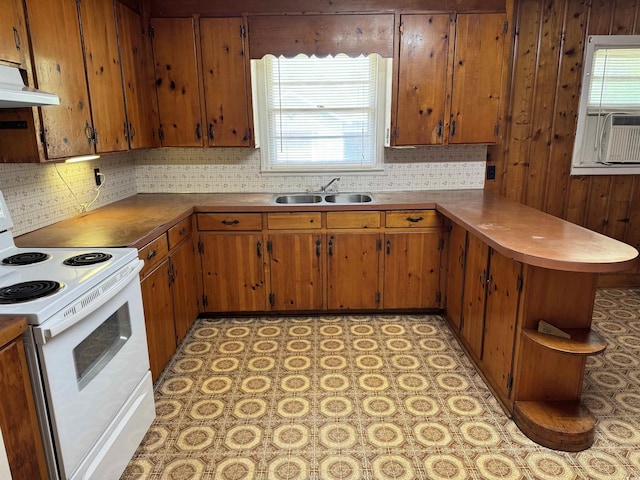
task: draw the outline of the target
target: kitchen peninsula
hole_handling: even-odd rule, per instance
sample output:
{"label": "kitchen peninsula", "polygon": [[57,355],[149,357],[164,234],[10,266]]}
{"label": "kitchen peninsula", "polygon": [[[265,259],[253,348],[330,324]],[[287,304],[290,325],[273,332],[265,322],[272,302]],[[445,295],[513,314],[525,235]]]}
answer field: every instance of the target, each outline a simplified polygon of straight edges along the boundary
{"label": "kitchen peninsula", "polygon": [[[497,398],[525,434],[540,444],[559,450],[578,451],[591,446],[596,420],[580,402],[586,356],[602,352],[606,346],[590,329],[598,273],[621,271],[634,265],[638,253],[633,247],[536,210],[480,190],[375,193],[375,201],[367,204],[273,205],[272,194],[140,194],[17,238],[18,246],[138,247],[149,276],[161,265],[168,266],[170,284],[175,285],[186,264],[171,263],[172,252],[187,244],[193,255],[186,263],[199,292],[193,301],[191,322],[198,313],[284,312],[285,307],[272,297],[278,282],[273,260],[278,242],[286,234],[302,250],[317,271],[318,289],[316,307],[303,308],[302,298],[291,299],[297,311],[382,311],[396,309],[444,312],[452,330]],[[219,290],[208,290],[209,281],[223,271],[209,252],[216,241],[226,246],[247,244],[253,257],[251,270],[244,265],[235,269],[239,275],[254,269],[258,280],[251,285],[252,302],[228,303],[212,309]],[[364,291],[366,282],[373,282],[371,306],[352,306],[347,298],[331,304],[332,271],[340,242],[356,236],[373,241],[371,248],[355,248],[368,260],[357,265],[376,270],[359,278]],[[428,297],[427,304],[388,303],[400,281],[404,290],[415,287],[416,277],[423,280],[413,301]],[[176,318],[172,342],[165,346],[155,365],[161,371],[185,328]],[[429,269],[416,272],[415,249],[436,250]],[[536,332],[541,320],[571,334],[568,340]],[[146,309],[151,299],[144,298],[148,336],[156,335],[155,315]],[[288,269],[308,281],[310,269]],[[237,255],[226,254],[225,262],[241,261]],[[154,340],[149,338],[153,372]],[[400,249],[407,255],[402,259],[392,256]],[[408,269],[407,276],[395,275],[400,268]],[[171,291],[154,300],[171,298]]]}

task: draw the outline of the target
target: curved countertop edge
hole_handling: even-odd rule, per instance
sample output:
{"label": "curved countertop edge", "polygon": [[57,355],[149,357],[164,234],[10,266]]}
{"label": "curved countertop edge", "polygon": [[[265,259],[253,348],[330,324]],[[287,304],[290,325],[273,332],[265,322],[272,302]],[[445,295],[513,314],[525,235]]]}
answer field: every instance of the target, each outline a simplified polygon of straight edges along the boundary
{"label": "curved countertop edge", "polygon": [[348,210],[352,211],[387,210],[435,209],[476,235],[501,254],[523,263],[549,269],[590,273],[609,273],[625,270],[637,261],[638,251],[632,246],[532,208],[481,190],[441,190],[437,191],[387,192],[375,193],[376,202],[364,204],[323,205],[274,205],[270,203],[273,193],[242,193],[138,194],[72,218],[17,237],[16,244],[22,247],[141,247],[169,228],[194,212],[287,212]]}

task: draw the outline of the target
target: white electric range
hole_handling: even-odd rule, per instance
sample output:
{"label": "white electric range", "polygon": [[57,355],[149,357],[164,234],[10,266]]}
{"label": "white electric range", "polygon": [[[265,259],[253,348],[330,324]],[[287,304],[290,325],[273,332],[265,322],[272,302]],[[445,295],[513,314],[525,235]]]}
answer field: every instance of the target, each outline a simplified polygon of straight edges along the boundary
{"label": "white electric range", "polygon": [[137,250],[129,248],[61,248],[29,249],[16,247],[11,233],[12,223],[6,204],[0,191],[0,315],[25,316],[29,325],[24,340],[50,479],[118,479],[124,470],[155,416],[155,411],[139,278],[142,263],[137,257]]}

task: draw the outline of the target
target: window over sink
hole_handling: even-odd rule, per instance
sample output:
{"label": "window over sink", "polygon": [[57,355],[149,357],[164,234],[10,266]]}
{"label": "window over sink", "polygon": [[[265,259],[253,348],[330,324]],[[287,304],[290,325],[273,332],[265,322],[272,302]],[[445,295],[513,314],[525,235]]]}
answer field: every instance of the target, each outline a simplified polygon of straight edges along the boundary
{"label": "window over sink", "polygon": [[389,138],[391,83],[391,60],[375,55],[351,57],[344,54],[322,57],[301,54],[293,57],[267,55],[260,59],[251,61],[254,115],[257,145],[261,149],[262,171],[276,173],[346,171],[381,171],[384,147]]}

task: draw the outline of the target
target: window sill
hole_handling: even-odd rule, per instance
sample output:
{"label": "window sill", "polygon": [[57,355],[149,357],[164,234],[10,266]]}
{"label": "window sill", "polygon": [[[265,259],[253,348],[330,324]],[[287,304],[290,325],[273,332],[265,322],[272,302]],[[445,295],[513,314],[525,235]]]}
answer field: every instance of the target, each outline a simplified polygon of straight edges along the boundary
{"label": "window sill", "polygon": [[570,175],[573,176],[602,175],[636,175],[640,174],[640,164],[632,165],[611,165],[594,164],[590,165],[572,165]]}

